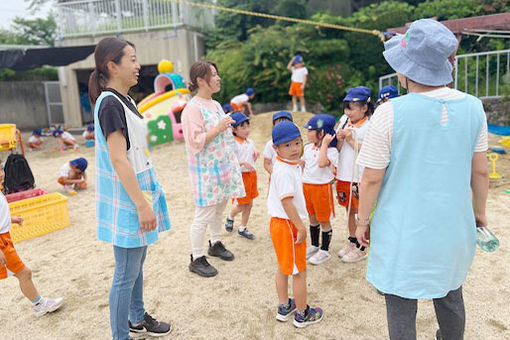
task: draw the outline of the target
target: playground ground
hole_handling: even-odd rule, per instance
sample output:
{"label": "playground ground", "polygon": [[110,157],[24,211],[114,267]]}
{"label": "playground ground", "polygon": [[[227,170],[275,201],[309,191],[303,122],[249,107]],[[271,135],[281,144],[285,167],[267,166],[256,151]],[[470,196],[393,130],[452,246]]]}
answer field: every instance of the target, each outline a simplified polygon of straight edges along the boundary
{"label": "playground ground", "polygon": [[[276,264],[269,233],[266,201],[268,177],[260,159],[257,164],[260,197],[255,201],[249,226],[257,237],[255,241],[249,241],[236,235],[224,233],[224,242],[235,254],[236,260],[228,263],[215,259],[210,260],[219,270],[219,276],[205,279],[190,273],[188,267],[190,250],[188,232],[194,211],[183,142],[175,142],[153,148],[152,154],[159,179],[165,190],[173,229],[160,235],[160,240],[150,247],[145,266],[145,308],[159,319],[172,322],[174,329],[168,339],[271,339],[278,338],[317,339],[384,339],[387,335],[384,300],[364,278],[366,263],[345,264],[335,255],[332,260],[318,267],[308,266],[309,303],[325,308],[325,317],[322,324],[297,331],[290,323],[280,323],[274,320],[277,301],[274,283]],[[83,147],[76,153],[59,153],[51,151],[56,144],[53,138],[47,138],[44,152],[26,152],[38,186],[52,192],[62,190],[56,180],[59,167],[67,161],[82,156],[89,160],[89,188],[68,200],[71,227],[15,244],[20,256],[33,270],[37,286],[43,295],[65,297],[65,304],[58,312],[36,319],[31,312],[30,303],[22,296],[15,278],[0,281],[0,318],[3,327],[1,339],[110,339],[108,297],[114,266],[112,246],[96,240],[94,186],[94,149]],[[477,249],[473,266],[464,287],[467,316],[466,339],[508,339],[510,332],[510,310],[507,302],[510,295],[510,240],[509,217],[510,195],[504,192],[510,188],[510,159],[507,155],[497,162],[497,171],[507,177],[492,182],[488,203],[488,216],[491,230],[499,237],[501,245],[496,253],[484,253]],[[418,339],[433,339],[437,327],[431,301],[420,301],[417,319]],[[252,119],[252,138],[261,152],[271,133],[271,114],[261,114]],[[332,253],[336,254],[346,238],[345,212],[337,206],[333,229]],[[310,114],[297,114],[297,124],[302,127]],[[491,135],[491,145],[496,145],[497,138]],[[7,154],[3,152],[0,156],[5,159]]]}

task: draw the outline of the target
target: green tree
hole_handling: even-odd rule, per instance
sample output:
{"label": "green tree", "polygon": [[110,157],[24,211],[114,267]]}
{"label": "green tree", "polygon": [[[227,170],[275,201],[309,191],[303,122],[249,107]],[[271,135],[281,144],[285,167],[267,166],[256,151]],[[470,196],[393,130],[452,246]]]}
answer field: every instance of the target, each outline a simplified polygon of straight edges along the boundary
{"label": "green tree", "polygon": [[54,17],[50,14],[47,18],[25,19],[17,16],[13,21],[12,30],[16,37],[17,44],[34,45],[54,45],[56,34],[56,23]]}

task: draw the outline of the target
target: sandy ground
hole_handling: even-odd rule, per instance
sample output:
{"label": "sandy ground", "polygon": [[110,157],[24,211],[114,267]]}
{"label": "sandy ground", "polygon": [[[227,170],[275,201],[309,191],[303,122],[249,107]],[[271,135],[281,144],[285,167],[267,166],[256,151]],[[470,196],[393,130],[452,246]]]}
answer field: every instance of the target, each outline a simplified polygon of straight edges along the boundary
{"label": "sandy ground", "polygon": [[[309,304],[321,306],[325,311],[323,323],[297,331],[291,323],[280,323],[274,320],[277,300],[274,284],[276,262],[269,233],[266,200],[268,177],[259,159],[258,164],[260,197],[255,201],[249,226],[258,238],[254,241],[243,239],[236,234],[224,234],[224,242],[236,255],[235,262],[227,263],[215,258],[210,260],[220,271],[215,278],[201,278],[188,271],[190,248],[188,232],[194,211],[183,142],[176,142],[152,149],[152,153],[158,176],[166,192],[172,225],[172,231],[160,234],[160,240],[150,247],[145,265],[145,308],[159,319],[170,321],[175,329],[168,338],[189,339],[270,339],[277,338],[316,339],[387,339],[384,298],[364,279],[366,263],[345,264],[335,255],[332,260],[318,267],[308,266]],[[33,269],[36,284],[43,295],[65,297],[65,305],[57,312],[38,319],[33,316],[30,304],[22,295],[15,277],[1,281],[0,318],[2,325],[1,339],[110,339],[108,296],[114,268],[112,246],[96,240],[94,189],[94,149],[84,148],[75,153],[58,153],[51,151],[56,141],[48,137],[46,151],[26,153],[38,186],[52,192],[62,190],[56,181],[57,171],[62,164],[80,155],[89,159],[90,188],[69,199],[70,227],[16,244],[17,249],[24,262]],[[510,339],[510,310],[507,305],[510,294],[509,215],[510,195],[504,192],[510,188],[510,162],[507,154],[498,163],[498,172],[507,177],[493,182],[488,203],[488,215],[491,229],[500,238],[501,246],[496,253],[483,253],[478,248],[472,269],[464,286],[467,315],[466,339]],[[437,327],[431,301],[420,301],[417,321],[418,339],[433,339]],[[270,113],[253,118],[251,135],[260,151],[270,137],[271,125]],[[333,255],[342,247],[347,236],[344,211],[337,207],[332,248]],[[301,127],[310,116],[303,114],[296,119]],[[491,137],[492,144],[498,139]]]}

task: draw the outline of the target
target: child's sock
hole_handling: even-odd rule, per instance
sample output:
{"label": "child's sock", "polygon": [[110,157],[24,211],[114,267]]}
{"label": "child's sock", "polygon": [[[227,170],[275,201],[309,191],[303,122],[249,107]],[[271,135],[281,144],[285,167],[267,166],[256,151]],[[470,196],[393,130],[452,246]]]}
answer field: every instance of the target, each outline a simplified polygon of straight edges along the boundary
{"label": "child's sock", "polygon": [[301,106],[301,112],[306,112],[306,107],[305,106]]}
{"label": "child's sock", "polygon": [[307,305],[305,309],[306,310],[301,311],[298,309],[296,310],[296,314],[298,314],[304,318],[309,312],[309,306]]}
{"label": "child's sock", "polygon": [[312,246],[318,247],[319,245],[320,228],[320,224],[316,224],[318,225],[310,225],[310,232],[311,242]]}
{"label": "child's sock", "polygon": [[280,307],[284,307],[286,309],[290,309],[291,305],[290,300],[290,298],[287,303],[281,303],[280,301],[279,306]]}
{"label": "child's sock", "polygon": [[39,295],[36,299],[31,301],[33,304],[33,305],[37,305],[40,301],[41,303],[42,298],[43,297]]}
{"label": "child's sock", "polygon": [[322,241],[321,250],[329,251],[329,247],[332,235],[332,229],[330,229],[326,231],[323,230],[322,233]]}
{"label": "child's sock", "polygon": [[299,111],[298,110],[298,107],[297,106],[293,106],[293,107],[292,111],[295,112]]}
{"label": "child's sock", "polygon": [[238,229],[240,232],[244,231],[246,228],[246,226],[239,226]]}

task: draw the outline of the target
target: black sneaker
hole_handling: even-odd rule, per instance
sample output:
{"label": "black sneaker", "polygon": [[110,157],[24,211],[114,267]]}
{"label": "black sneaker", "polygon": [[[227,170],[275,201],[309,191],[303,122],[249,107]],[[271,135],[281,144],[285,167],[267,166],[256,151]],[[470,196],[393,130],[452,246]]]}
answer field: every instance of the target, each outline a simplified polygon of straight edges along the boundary
{"label": "black sneaker", "polygon": [[131,336],[137,337],[144,336],[159,337],[167,335],[171,332],[172,328],[170,324],[164,322],[160,322],[155,319],[146,312],[144,316],[144,320],[137,326],[134,326],[129,320],[129,325]]}
{"label": "black sneaker", "polygon": [[239,235],[244,237],[250,240],[254,240],[255,238],[254,234],[253,234],[246,228],[243,230],[238,229],[238,233]]}
{"label": "black sneaker", "polygon": [[205,256],[200,257],[194,260],[193,261],[193,257],[191,254],[191,261],[189,265],[189,270],[203,277],[212,277],[218,274],[217,270],[213,266],[209,264]]}
{"label": "black sneaker", "polygon": [[233,261],[234,259],[234,254],[225,248],[225,247],[220,240],[213,245],[211,245],[211,241],[209,239],[209,247],[208,254],[211,256],[219,257],[221,259],[227,261]]}
{"label": "black sneaker", "polygon": [[225,227],[227,232],[232,232],[233,230],[234,220],[229,218],[228,216],[226,219]]}

